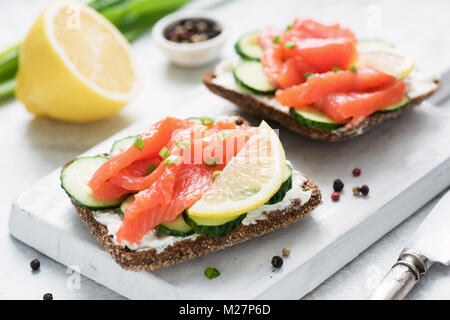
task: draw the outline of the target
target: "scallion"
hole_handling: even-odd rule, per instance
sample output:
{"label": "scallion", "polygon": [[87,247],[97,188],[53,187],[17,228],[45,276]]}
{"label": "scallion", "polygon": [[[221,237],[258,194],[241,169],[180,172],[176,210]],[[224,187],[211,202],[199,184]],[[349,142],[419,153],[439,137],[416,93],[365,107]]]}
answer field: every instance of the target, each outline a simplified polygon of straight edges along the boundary
{"label": "scallion", "polygon": [[209,158],[205,160],[205,165],[208,167],[212,168],[216,167],[219,162],[219,159],[215,157],[213,158]]}
{"label": "scallion", "polygon": [[291,49],[292,49],[296,47],[296,43],[292,41],[287,41],[289,42],[286,42],[284,46],[286,47],[284,48]]}
{"label": "scallion", "polygon": [[354,72],[352,73],[356,73],[358,70],[356,66],[355,65],[353,66],[350,68],[349,67],[349,71]]}
{"label": "scallion", "polygon": [[217,171],[214,171],[212,177],[214,181],[221,173],[221,171],[219,170],[215,170]]}
{"label": "scallion", "polygon": [[216,138],[217,137],[219,141],[223,141],[230,135],[228,131],[229,130],[224,130],[220,131],[220,132],[216,134]]}
{"label": "scallion", "polygon": [[341,70],[341,68],[336,66],[333,66],[332,69],[333,72],[337,72]]}
{"label": "scallion", "polygon": [[156,165],[154,164],[149,164],[149,165],[146,172],[147,174],[148,175],[152,173],[156,168]]}
{"label": "scallion", "polygon": [[280,36],[275,36],[272,41],[272,42],[276,44],[280,44],[281,42],[282,41]]}
{"label": "scallion", "polygon": [[211,125],[215,122],[214,121],[212,118],[204,116],[203,116],[199,118],[201,119],[199,120],[203,123],[201,124],[207,125]]}
{"label": "scallion", "polygon": [[161,157],[165,159],[171,154],[170,150],[165,147],[164,147],[160,150],[159,154]]}
{"label": "scallion", "polygon": [[165,164],[163,165],[170,165],[178,163],[180,159],[180,157],[175,155],[171,155],[165,159],[163,163]]}
{"label": "scallion", "polygon": [[215,268],[207,267],[204,272],[205,276],[209,279],[213,279],[217,277],[221,274],[219,270]]}
{"label": "scallion", "polygon": [[306,80],[315,74],[313,73],[306,73],[305,72],[304,77]]}
{"label": "scallion", "polygon": [[191,146],[191,142],[188,140],[183,140],[185,141],[181,141],[175,142],[176,147],[181,150],[183,150]]}
{"label": "scallion", "polygon": [[143,141],[140,137],[137,137],[134,142],[133,145],[134,146],[138,149],[142,151],[145,145],[144,139]]}

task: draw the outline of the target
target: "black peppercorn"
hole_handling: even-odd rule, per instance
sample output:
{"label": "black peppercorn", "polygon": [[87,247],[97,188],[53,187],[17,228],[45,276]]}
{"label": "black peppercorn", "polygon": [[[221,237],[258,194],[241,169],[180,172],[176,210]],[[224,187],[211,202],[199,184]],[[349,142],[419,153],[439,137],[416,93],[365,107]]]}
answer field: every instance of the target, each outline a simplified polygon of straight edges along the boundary
{"label": "black peppercorn", "polygon": [[43,300],[53,300],[53,295],[50,293],[46,293],[45,295],[44,293]]}
{"label": "black peppercorn", "polygon": [[367,185],[363,185],[360,187],[360,191],[363,196],[366,196],[369,192],[369,187]]}
{"label": "black peppercorn", "polygon": [[271,261],[272,265],[276,268],[281,268],[283,264],[283,259],[279,256],[274,256]]}
{"label": "black peppercorn", "polygon": [[30,264],[31,269],[34,271],[38,270],[40,267],[40,261],[37,259],[35,259],[31,261]]}
{"label": "black peppercorn", "polygon": [[334,191],[339,192],[343,190],[344,186],[343,182],[339,179],[335,179],[333,183],[333,187]]}

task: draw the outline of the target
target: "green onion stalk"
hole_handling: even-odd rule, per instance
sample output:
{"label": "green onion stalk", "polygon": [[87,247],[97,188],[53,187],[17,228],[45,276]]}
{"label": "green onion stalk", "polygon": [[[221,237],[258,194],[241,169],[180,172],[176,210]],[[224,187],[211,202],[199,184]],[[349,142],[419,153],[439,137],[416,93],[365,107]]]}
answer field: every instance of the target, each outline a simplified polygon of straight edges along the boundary
{"label": "green onion stalk", "polygon": [[[191,0],[93,0],[86,3],[91,7],[96,10],[104,16],[119,29],[128,41],[132,42],[144,33],[157,21],[164,16],[178,9]],[[16,84],[15,76],[17,72],[19,59],[19,55],[21,43],[17,43],[0,53],[0,99],[6,98],[14,95]]]}

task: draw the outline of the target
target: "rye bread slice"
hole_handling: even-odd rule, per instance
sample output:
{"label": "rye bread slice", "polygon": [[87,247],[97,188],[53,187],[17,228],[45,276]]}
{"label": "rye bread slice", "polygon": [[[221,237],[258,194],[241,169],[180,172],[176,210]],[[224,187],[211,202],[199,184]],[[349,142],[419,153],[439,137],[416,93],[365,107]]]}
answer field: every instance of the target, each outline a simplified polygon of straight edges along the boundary
{"label": "rye bread slice", "polygon": [[376,113],[368,117],[357,126],[353,127],[346,126],[335,130],[326,130],[311,128],[302,124],[281,109],[277,109],[270,105],[260,100],[256,99],[253,95],[247,94],[232,90],[216,84],[211,81],[216,77],[214,69],[203,76],[203,82],[210,91],[232,102],[245,111],[265,119],[273,120],[293,131],[313,139],[335,142],[353,138],[363,134],[381,122],[388,119],[395,118],[416,106],[429,97],[439,89],[440,81],[436,80],[437,87],[433,90],[411,100],[408,106],[397,111],[388,113]]}
{"label": "rye bread slice", "polygon": [[[276,210],[266,213],[267,218],[263,220],[257,220],[255,224],[245,225],[241,225],[228,235],[224,237],[217,238],[213,237],[199,236],[194,240],[187,239],[176,242],[159,253],[154,249],[138,251],[134,251],[116,244],[113,239],[113,236],[108,234],[107,228],[95,219],[92,210],[83,206],[72,200],[72,203],[81,219],[88,227],[91,233],[97,240],[103,249],[108,252],[117,263],[126,270],[139,271],[153,270],[187,261],[200,256],[227,248],[228,247],[250,240],[289,225],[299,220],[308,214],[321,204],[322,198],[320,190],[316,184],[307,178],[303,186],[303,191],[311,191],[311,197],[307,202],[302,204],[299,199],[292,200],[290,205],[282,210]],[[236,124],[241,125],[249,125],[248,121],[236,113],[232,113],[227,116],[233,116]]]}
{"label": "rye bread slice", "polygon": [[256,224],[241,225],[231,233],[224,237],[213,237],[199,236],[194,240],[187,239],[176,242],[159,253],[154,249],[142,251],[133,251],[125,247],[120,246],[114,243],[112,236],[108,234],[107,228],[95,220],[91,210],[72,201],[80,217],[90,230],[104,250],[106,250],[121,267],[127,270],[138,271],[153,270],[187,261],[200,256],[227,248],[228,247],[250,240],[289,225],[301,219],[315,209],[321,202],[321,193],[317,185],[308,179],[303,186],[303,191],[311,190],[311,195],[310,200],[302,205],[298,199],[293,200],[290,205],[282,210],[276,210],[266,213],[267,218],[263,220],[257,220]]}

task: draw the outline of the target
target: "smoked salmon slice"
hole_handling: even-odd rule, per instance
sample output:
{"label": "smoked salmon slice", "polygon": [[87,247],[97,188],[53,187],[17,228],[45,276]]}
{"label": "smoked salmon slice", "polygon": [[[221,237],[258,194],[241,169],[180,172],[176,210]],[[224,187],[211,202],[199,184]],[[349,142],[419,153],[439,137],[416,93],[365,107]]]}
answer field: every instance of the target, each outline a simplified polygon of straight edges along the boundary
{"label": "smoked salmon slice", "polygon": [[269,27],[259,33],[258,38],[258,42],[260,46],[264,49],[266,49],[273,46],[274,45],[273,40],[276,37],[283,37],[283,32],[273,27]]}
{"label": "smoked salmon slice", "polygon": [[362,92],[340,93],[336,93],[328,95],[318,101],[315,105],[318,109],[324,113],[334,121],[340,123],[346,122],[351,119],[353,121],[358,121],[368,116],[377,111],[399,102],[406,93],[406,86],[401,80],[396,80],[392,83],[389,83],[381,87]]}
{"label": "smoked salmon slice", "polygon": [[353,32],[349,29],[341,27],[339,24],[329,25],[325,25],[310,19],[304,19],[296,18],[292,24],[292,29],[285,33],[291,39],[298,37],[297,39],[312,38],[346,38],[351,40],[356,41],[356,38]]}
{"label": "smoked salmon slice", "polygon": [[140,150],[134,146],[110,159],[101,166],[95,173],[87,185],[94,191],[98,189],[107,181],[121,170],[137,160],[146,157],[156,156],[161,149],[170,139],[172,132],[176,129],[186,127],[192,125],[192,121],[188,121],[175,118],[168,117],[151,126],[141,137],[144,142],[144,146],[142,150]]}
{"label": "smoked salmon slice", "polygon": [[334,38],[322,39],[310,38],[312,39],[297,40],[294,47],[290,48],[283,47],[283,57],[286,59],[299,56],[310,66],[317,72],[321,73],[329,71],[336,67],[343,69],[347,69],[354,65],[358,57],[355,41],[344,38]]}
{"label": "smoked salmon slice", "polygon": [[281,46],[274,46],[265,50],[261,59],[261,63],[265,72],[271,80],[273,82],[280,88],[288,88],[303,83],[305,80],[305,74],[315,72],[315,69],[305,62],[301,56],[294,56],[286,60],[283,55],[284,51]]}
{"label": "smoked salmon slice", "polygon": [[[162,171],[159,167],[161,160],[158,158],[153,158],[147,160],[137,161],[133,163],[129,166],[125,168],[120,171],[110,179],[111,182],[125,189],[132,191],[138,191],[149,187],[160,175]],[[155,170],[149,172],[151,165]]]}
{"label": "smoked salmon slice", "polygon": [[356,38],[352,32],[337,25],[327,26],[311,20],[306,20],[296,19],[292,25],[292,28],[286,32],[282,32],[274,28],[268,28],[260,33],[258,39],[259,43],[264,50],[261,59],[261,63],[264,70],[272,82],[281,88],[286,88],[300,84],[305,81],[305,74],[318,72],[320,73],[329,71],[336,67],[343,69],[349,69],[356,61],[358,56],[356,46]]}
{"label": "smoked salmon slice", "polygon": [[359,67],[356,72],[345,70],[334,72],[332,71],[321,74],[317,74],[309,77],[305,83],[282,90],[277,90],[276,94],[276,98],[279,103],[286,106],[297,107],[305,106],[313,103],[319,100],[325,96],[334,93],[343,93],[361,91],[381,86],[395,81],[395,78],[390,75],[384,73],[368,67]]}
{"label": "smoked salmon slice", "polygon": [[99,189],[93,190],[93,194],[96,198],[104,200],[112,200],[119,199],[123,196],[130,193],[130,191],[126,189],[114,184],[109,181],[105,182]]}
{"label": "smoked salmon slice", "polygon": [[[161,223],[173,220],[186,208],[191,206],[197,201],[213,182],[212,177],[213,170],[202,165],[180,165],[176,173],[172,172],[168,173],[173,179],[170,180],[172,190],[171,195],[171,199],[167,202],[158,202],[156,206],[141,214],[133,214],[132,209],[134,208],[133,203],[127,206],[122,224],[117,233],[117,238],[118,242],[125,241],[130,244],[138,242],[147,232],[151,230],[157,225]],[[153,189],[153,194],[155,194],[156,186]],[[169,182],[164,179],[164,183]],[[138,193],[135,197],[139,197]]]}
{"label": "smoked salmon slice", "polygon": [[[117,234],[117,238],[119,242],[125,241],[130,244],[137,242],[149,231],[155,228],[158,224],[173,220],[187,208],[197,201],[213,181],[212,175],[215,170],[221,170],[231,158],[239,152],[251,136],[256,132],[257,128],[247,127],[221,129],[225,127],[235,127],[229,123],[225,122],[219,122],[198,133],[197,128],[185,129],[174,132],[168,146],[171,146],[171,155],[179,156],[182,161],[167,165],[162,162],[150,176],[161,170],[161,173],[151,186],[135,194],[135,200],[126,207],[122,225]],[[179,149],[176,142],[190,142],[182,145],[188,147]],[[215,158],[214,162],[207,164],[207,158]],[[195,158],[191,157],[195,152]]]}

